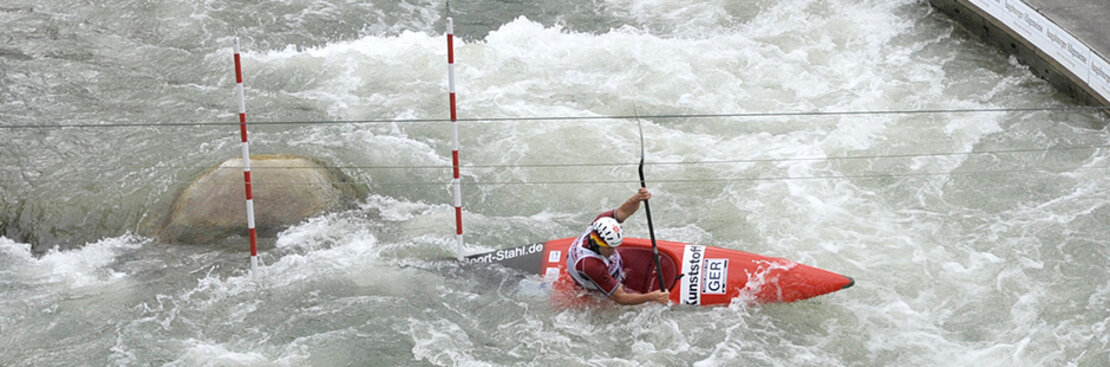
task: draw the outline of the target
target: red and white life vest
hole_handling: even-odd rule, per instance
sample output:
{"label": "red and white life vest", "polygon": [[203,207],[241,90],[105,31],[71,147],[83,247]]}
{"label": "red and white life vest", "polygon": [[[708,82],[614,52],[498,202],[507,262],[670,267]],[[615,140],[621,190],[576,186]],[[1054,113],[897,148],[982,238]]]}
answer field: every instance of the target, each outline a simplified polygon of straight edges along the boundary
{"label": "red and white life vest", "polygon": [[616,280],[619,286],[624,276],[620,254],[616,251],[608,258],[605,257],[585,247],[585,244],[590,234],[590,229],[587,229],[586,233],[578,237],[571,245],[568,251],[567,264],[568,274],[580,285],[588,289],[597,290],[602,291],[596,283],[583,273],[579,272],[577,267],[578,263],[588,257],[600,259],[607,267],[608,273]]}

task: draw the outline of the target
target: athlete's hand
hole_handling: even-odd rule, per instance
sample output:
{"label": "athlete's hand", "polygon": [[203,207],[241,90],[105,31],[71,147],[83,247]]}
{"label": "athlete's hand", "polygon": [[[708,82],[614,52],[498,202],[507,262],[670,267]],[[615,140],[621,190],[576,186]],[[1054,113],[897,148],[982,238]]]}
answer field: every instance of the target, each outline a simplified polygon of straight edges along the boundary
{"label": "athlete's hand", "polygon": [[669,291],[665,290],[653,291],[652,294],[654,297],[653,301],[666,305],[668,305],[670,301],[669,298]]}

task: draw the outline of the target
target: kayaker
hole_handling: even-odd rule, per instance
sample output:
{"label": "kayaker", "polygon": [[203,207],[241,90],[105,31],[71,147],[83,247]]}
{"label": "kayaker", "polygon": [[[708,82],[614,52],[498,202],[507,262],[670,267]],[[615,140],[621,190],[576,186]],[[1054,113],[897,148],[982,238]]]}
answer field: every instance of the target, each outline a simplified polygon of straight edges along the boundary
{"label": "kayaker", "polygon": [[600,291],[616,303],[624,305],[634,305],[655,301],[666,305],[669,301],[669,291],[659,290],[648,293],[638,293],[625,290],[621,283],[624,277],[620,255],[616,248],[621,244],[623,237],[620,224],[639,209],[641,202],[651,198],[651,193],[645,188],[640,188],[637,192],[617,208],[598,215],[584,233],[573,242],[568,252],[567,262],[568,272],[576,283],[587,289]]}

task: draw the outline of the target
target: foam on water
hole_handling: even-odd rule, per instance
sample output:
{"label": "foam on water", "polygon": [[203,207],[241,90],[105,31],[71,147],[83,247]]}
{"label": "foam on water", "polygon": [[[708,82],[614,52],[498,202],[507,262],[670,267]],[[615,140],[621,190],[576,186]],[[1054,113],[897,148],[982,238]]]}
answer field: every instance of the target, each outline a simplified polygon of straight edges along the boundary
{"label": "foam on water", "polygon": [[[244,352],[236,352],[229,350],[223,345],[216,345],[199,341],[189,340],[193,345],[186,350],[181,357],[167,364],[169,366],[223,365],[232,366],[258,366],[271,365],[280,361],[272,361],[265,357],[261,353],[248,351]],[[288,365],[288,360],[287,363],[277,363],[281,365]]]}
{"label": "foam on water", "polygon": [[[288,151],[325,158],[371,187],[363,202],[292,226],[262,247],[263,267],[250,274],[240,239],[201,248],[152,247],[143,236],[112,236],[75,250],[53,250],[36,257],[26,245],[0,237],[3,298],[24,302],[0,312],[0,364],[332,365],[345,364],[517,365],[521,364],[726,365],[1099,365],[1107,362],[1110,279],[1104,269],[1109,196],[1103,149],[982,154],[966,152],[1107,144],[1091,117],[1032,114],[835,115],[689,119],[649,117],[655,114],[985,108],[1059,103],[1050,90],[1013,61],[972,44],[916,1],[789,1],[745,3],[607,0],[583,5],[608,12],[598,26],[516,17],[500,20],[483,38],[455,39],[460,118],[642,115],[656,233],[660,239],[697,242],[779,256],[853,276],[857,286],[819,299],[791,304],[691,309],[655,305],[558,310],[520,288],[530,280],[498,270],[475,271],[446,260],[454,256],[454,222],[449,185],[450,131],[446,124],[404,123],[267,126],[251,131],[254,152]],[[392,20],[327,37],[312,31],[346,18],[344,4],[324,2],[259,5],[249,13],[244,59],[250,117],[265,120],[328,119],[426,119],[447,117],[444,36],[430,31],[441,10],[413,3],[359,5],[357,15],[394,5],[416,15],[408,21]],[[475,252],[576,235],[593,215],[620,204],[635,188],[640,139],[635,120],[604,118],[593,120],[463,122],[461,130],[467,251]],[[204,56],[203,69],[222,70],[229,59],[229,42],[208,32],[226,27],[226,3],[162,8],[160,15],[192,13],[204,27],[170,24],[208,40],[166,39],[172,45],[222,41]],[[182,135],[184,167],[236,152],[236,139],[211,132]],[[641,214],[627,222],[627,231],[644,238],[647,227]],[[56,347],[38,352],[16,351],[15,339]],[[290,30],[267,18],[279,13],[294,28]]]}
{"label": "foam on water", "polygon": [[128,253],[149,243],[149,239],[131,235],[116,238],[105,239],[74,250],[63,250],[53,249],[41,256],[33,256],[30,244],[22,244],[0,236],[0,263],[5,264],[3,272],[12,276],[5,281],[9,286],[16,284],[75,289],[84,287],[101,286],[123,279],[128,274],[114,270],[111,266],[121,253]]}

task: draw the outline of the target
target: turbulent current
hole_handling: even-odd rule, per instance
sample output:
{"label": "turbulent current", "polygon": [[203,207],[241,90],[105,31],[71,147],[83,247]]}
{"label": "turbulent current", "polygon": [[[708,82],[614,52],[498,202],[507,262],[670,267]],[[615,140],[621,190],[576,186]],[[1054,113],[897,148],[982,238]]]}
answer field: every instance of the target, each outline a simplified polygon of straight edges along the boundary
{"label": "turbulent current", "polygon": [[[452,2],[466,252],[475,253],[577,235],[594,215],[618,205],[638,188],[639,135],[634,115],[641,115],[654,226],[659,239],[705,244],[782,257],[855,277],[856,287],[797,303],[707,308],[653,305],[560,310],[520,285],[529,281],[502,269],[460,266],[454,259],[455,243],[444,2],[415,0],[149,1],[6,0],[0,14],[0,365],[332,366],[336,365],[1095,366],[1110,365],[1110,275],[1106,263],[1110,233],[1110,157],[1105,115],[1070,108],[1076,105],[1012,58],[980,41],[921,0],[760,0],[756,1],[568,0],[533,2],[482,0]],[[176,193],[205,170],[240,154],[232,44],[241,39],[251,153],[308,155],[341,170],[369,193],[344,209],[310,218],[260,242],[263,265],[250,273],[245,236],[199,245],[160,244],[155,234]],[[629,236],[648,236],[642,211],[627,222]]]}

